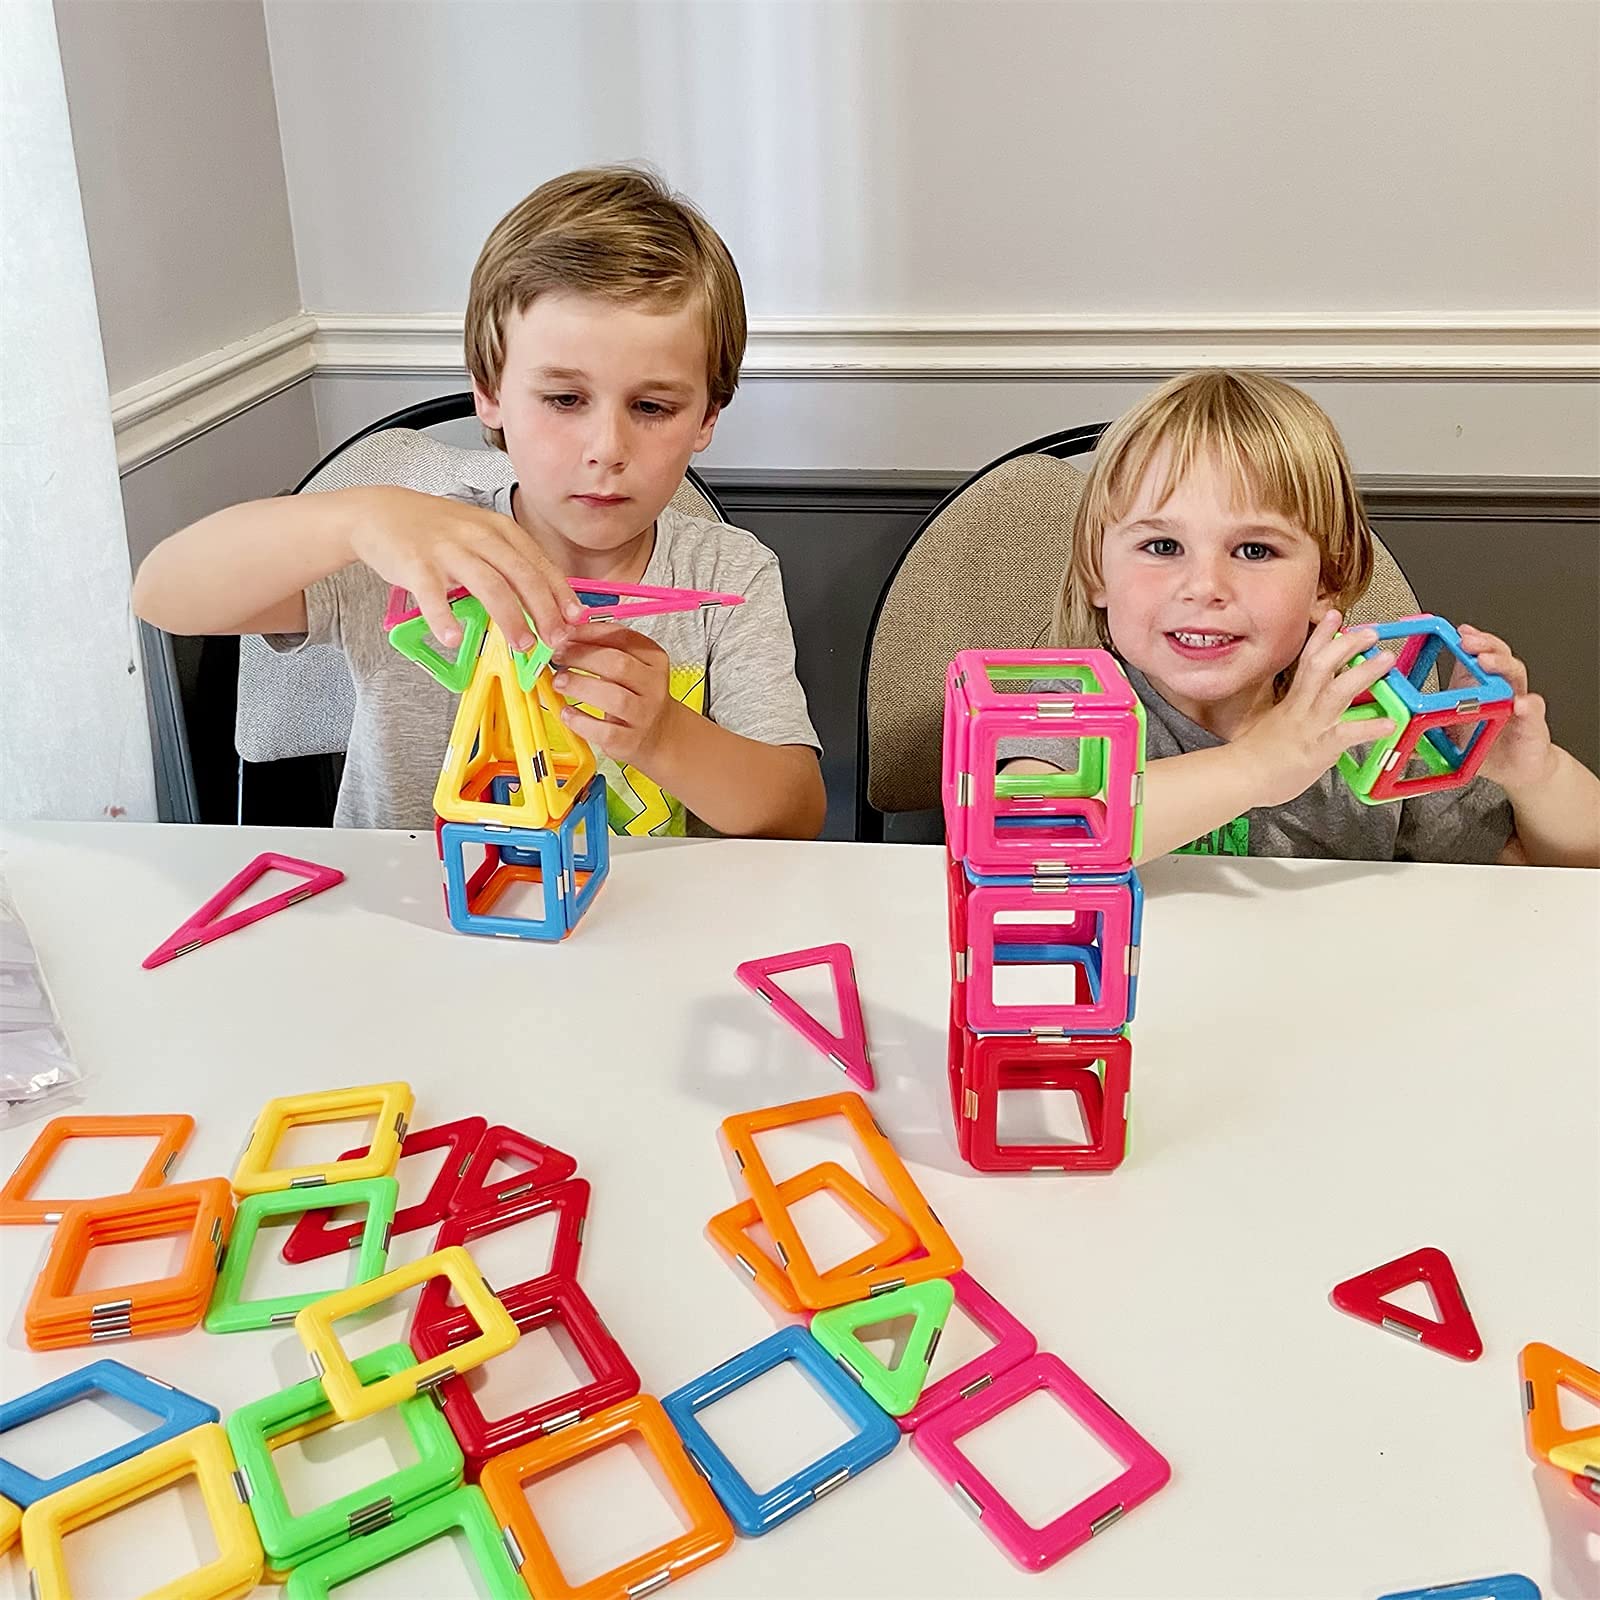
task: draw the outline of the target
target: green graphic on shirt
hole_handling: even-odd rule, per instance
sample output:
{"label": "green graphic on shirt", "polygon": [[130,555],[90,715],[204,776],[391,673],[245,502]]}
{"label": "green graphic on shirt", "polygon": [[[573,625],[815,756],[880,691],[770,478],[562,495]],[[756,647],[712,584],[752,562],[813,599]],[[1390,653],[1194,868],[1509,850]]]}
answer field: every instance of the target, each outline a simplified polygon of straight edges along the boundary
{"label": "green graphic on shirt", "polygon": [[[620,766],[597,753],[597,763],[607,779],[608,821],[613,834],[639,836],[682,836],[686,830],[686,813],[682,804],[632,765]],[[702,716],[705,710],[706,673],[703,664],[675,664],[671,669],[669,691],[671,697]]]}
{"label": "green graphic on shirt", "polygon": [[1174,854],[1245,856],[1249,855],[1249,818],[1242,816],[1175,850]]}

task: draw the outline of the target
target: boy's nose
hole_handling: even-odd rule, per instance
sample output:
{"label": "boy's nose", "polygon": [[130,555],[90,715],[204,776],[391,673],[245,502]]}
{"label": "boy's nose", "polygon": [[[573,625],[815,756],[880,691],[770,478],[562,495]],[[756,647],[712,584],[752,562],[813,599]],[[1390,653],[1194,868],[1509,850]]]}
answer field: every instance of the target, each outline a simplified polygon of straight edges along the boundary
{"label": "boy's nose", "polygon": [[1214,558],[1194,556],[1184,563],[1181,575],[1182,598],[1192,602],[1218,602],[1227,599],[1229,595],[1227,560],[1225,556]]}
{"label": "boy's nose", "polygon": [[598,418],[589,439],[586,458],[588,465],[603,469],[611,469],[621,465],[625,459],[624,432],[619,420],[609,414]]}

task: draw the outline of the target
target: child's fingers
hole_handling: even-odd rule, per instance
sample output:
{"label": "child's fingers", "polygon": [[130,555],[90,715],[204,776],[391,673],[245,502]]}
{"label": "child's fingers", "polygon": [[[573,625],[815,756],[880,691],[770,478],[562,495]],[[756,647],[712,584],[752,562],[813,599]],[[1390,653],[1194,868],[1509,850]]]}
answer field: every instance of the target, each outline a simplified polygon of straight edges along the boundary
{"label": "child's fingers", "polygon": [[[1505,640],[1469,625],[1463,625],[1459,630],[1463,645],[1474,658],[1482,670],[1506,678],[1516,694],[1526,693],[1528,686],[1527,668]],[[1471,675],[1459,666],[1452,678],[1452,687],[1471,681]]]}
{"label": "child's fingers", "polygon": [[1295,679],[1297,686],[1304,680],[1303,694],[1317,694],[1354,657],[1371,648],[1378,641],[1371,629],[1362,629],[1346,634],[1339,631],[1336,612],[1330,612],[1314,631],[1302,652]]}
{"label": "child's fingers", "polygon": [[563,578],[551,571],[545,571],[513,553],[505,564],[505,574],[520,601],[520,607],[543,639],[552,645],[565,641],[581,613],[581,606]]}
{"label": "child's fingers", "polygon": [[1328,709],[1341,714],[1362,694],[1368,691],[1396,665],[1396,657],[1389,652],[1380,650],[1371,656],[1337,673],[1327,687]]}
{"label": "child's fingers", "polygon": [[619,759],[619,748],[631,738],[632,730],[622,723],[598,718],[569,705],[561,713],[563,724],[575,735],[582,738],[594,749],[615,759]]}
{"label": "child's fingers", "polygon": [[1395,724],[1392,719],[1385,717],[1363,719],[1340,724],[1338,736],[1340,750],[1347,751],[1361,745],[1371,744],[1389,736],[1395,731]]}
{"label": "child's fingers", "polygon": [[1508,652],[1503,653],[1497,652],[1488,652],[1476,658],[1482,670],[1505,679],[1511,685],[1514,695],[1528,692],[1529,680],[1526,665],[1518,658]]}
{"label": "child's fingers", "polygon": [[492,547],[481,552],[488,561],[500,571],[517,594],[534,625],[546,642],[553,643],[564,636],[570,627],[582,620],[583,608],[566,579],[555,568],[526,531],[514,519],[494,514]]}
{"label": "child's fingers", "polygon": [[557,686],[566,692],[561,679],[571,672],[580,672],[595,679],[633,686],[641,685],[647,671],[639,657],[625,650],[610,646],[586,645],[570,640],[561,650]]}
{"label": "child's fingers", "polygon": [[599,677],[575,678],[565,672],[555,677],[555,687],[559,693],[581,701],[601,714],[609,721],[632,725],[638,717],[639,697],[627,686]]}
{"label": "child's fingers", "polygon": [[441,579],[430,573],[417,578],[406,585],[434,638],[447,647],[453,647],[460,642],[461,629],[448,602],[449,585]]}
{"label": "child's fingers", "polygon": [[1464,646],[1475,656],[1481,655],[1485,650],[1496,650],[1505,654],[1511,654],[1510,648],[1504,639],[1469,624],[1463,624],[1458,630]]}
{"label": "child's fingers", "polygon": [[1546,724],[1547,705],[1543,696],[1533,693],[1524,693],[1516,696],[1513,703],[1513,717],[1517,722],[1530,727],[1536,725],[1543,728]]}
{"label": "child's fingers", "polygon": [[625,654],[631,659],[647,663],[654,662],[666,663],[669,657],[663,647],[647,635],[621,624],[612,622],[585,623],[573,630],[562,653],[562,662],[577,661],[583,652],[603,649]]}
{"label": "child's fingers", "polygon": [[[454,575],[481,603],[513,649],[525,650],[531,647],[533,642],[524,615],[522,602],[503,576],[488,562],[464,556],[457,561]],[[454,644],[459,637],[459,629],[455,628],[456,639],[446,639],[444,635],[436,633],[441,642]]]}
{"label": "child's fingers", "polygon": [[1300,655],[1300,662],[1303,667],[1308,665],[1326,652],[1331,642],[1338,635],[1341,619],[1339,611],[1329,609],[1318,622],[1309,635]]}
{"label": "child's fingers", "polygon": [[580,623],[574,630],[573,639],[583,642],[617,644],[645,637],[636,630],[623,623],[612,620],[600,619]]}

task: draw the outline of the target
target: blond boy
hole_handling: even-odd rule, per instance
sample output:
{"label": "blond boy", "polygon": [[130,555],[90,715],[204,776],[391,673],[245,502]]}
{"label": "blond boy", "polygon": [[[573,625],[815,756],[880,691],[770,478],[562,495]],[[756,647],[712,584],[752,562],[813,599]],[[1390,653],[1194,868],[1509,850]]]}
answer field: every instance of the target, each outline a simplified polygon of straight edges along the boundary
{"label": "blond boy", "polygon": [[1474,627],[1461,627],[1462,643],[1484,669],[1507,679],[1515,691],[1514,714],[1469,786],[1379,806],[1362,805],[1334,769],[1340,752],[1393,730],[1387,719],[1354,724],[1342,715],[1395,661],[1384,651],[1365,664],[1349,664],[1378,641],[1368,628],[1341,633],[1342,614],[1363,594],[1374,568],[1372,538],[1346,454],[1331,421],[1306,394],[1260,373],[1207,370],[1177,377],[1138,404],[1106,433],[1089,476],[1055,613],[1056,642],[1110,648],[1121,658],[1148,713],[1145,858],[1181,849],[1256,855],[1600,866],[1600,780],[1550,740],[1542,698],[1528,692],[1527,670],[1503,641]]}

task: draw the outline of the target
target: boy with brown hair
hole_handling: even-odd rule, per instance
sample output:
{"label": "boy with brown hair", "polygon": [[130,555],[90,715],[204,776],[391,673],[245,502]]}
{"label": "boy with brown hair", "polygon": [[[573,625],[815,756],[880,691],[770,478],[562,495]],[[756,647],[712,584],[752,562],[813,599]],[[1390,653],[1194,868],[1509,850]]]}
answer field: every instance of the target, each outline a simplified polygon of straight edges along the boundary
{"label": "boy with brown hair", "polygon": [[[452,723],[455,697],[389,648],[381,625],[391,584],[411,590],[438,641],[452,648],[461,636],[445,598],[457,584],[477,595],[515,649],[531,644],[525,613],[556,653],[567,724],[591,743],[608,781],[614,832],[683,833],[690,818],[722,834],[815,837],[826,807],[815,735],[794,670],[794,647],[776,557],[748,533],[674,510],[668,503],[736,388],[747,330],[741,284],[726,246],[696,210],[644,171],[623,167],[580,170],[542,185],[494,227],[473,273],[464,333],[477,410],[489,441],[509,455],[518,479],[511,489],[438,497],[382,486],[249,502],[211,515],[165,540],[140,566],[133,607],[146,620],[175,633],[260,633],[279,651],[332,642],[344,649],[357,685],[357,706],[335,820],[345,826],[431,827],[433,789]],[[742,606],[642,619],[633,626],[576,623],[575,579],[740,592]]]}

